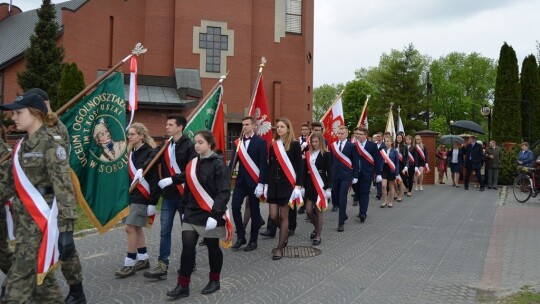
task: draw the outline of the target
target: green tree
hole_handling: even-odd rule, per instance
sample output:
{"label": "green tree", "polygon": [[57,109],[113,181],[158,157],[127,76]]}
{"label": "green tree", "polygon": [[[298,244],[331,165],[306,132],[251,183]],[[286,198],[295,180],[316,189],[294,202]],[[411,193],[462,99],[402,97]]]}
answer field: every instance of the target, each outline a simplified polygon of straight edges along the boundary
{"label": "green tree", "polygon": [[313,121],[319,121],[331,105],[334,100],[345,87],[341,82],[337,84],[324,84],[320,86],[315,88],[313,92],[314,97],[313,108]]}
{"label": "green tree", "polygon": [[371,94],[375,97],[370,102],[368,107],[369,113],[370,133],[384,130],[386,123],[388,110],[392,101],[394,104],[393,110],[401,106],[401,115],[406,133],[409,133],[425,129],[425,112],[427,109],[427,99],[422,94],[425,90],[424,75],[428,68],[430,59],[416,50],[413,44],[410,44],[401,51],[393,49],[389,54],[383,54],[377,67],[366,69],[360,69],[355,72],[357,78],[372,84],[376,91]]}
{"label": "green tree", "polygon": [[[356,127],[360,117],[367,95],[368,95],[375,91],[372,84],[364,80],[354,80],[347,83],[345,87],[345,90],[342,96],[344,113],[344,117],[347,128],[351,131]],[[368,111],[368,120],[370,128],[371,126],[371,122],[373,119],[369,114],[369,109]],[[370,105],[371,99],[368,103],[368,110]]]}
{"label": "green tree", "polygon": [[42,7],[36,11],[39,19],[35,26],[34,33],[30,38],[30,46],[25,52],[25,70],[17,74],[18,79],[18,83],[21,87],[25,91],[31,88],[40,88],[47,91],[51,100],[55,100],[57,92],[58,83],[60,79],[63,57],[64,59],[64,50],[62,46],[57,46],[56,39],[59,34],[59,27],[56,21],[56,11],[50,0],[43,0]]}
{"label": "green tree", "polygon": [[503,142],[512,141],[516,142],[521,140],[522,131],[521,128],[521,101],[519,81],[519,75],[516,54],[512,47],[505,42],[501,48],[499,57],[496,81],[494,98],[493,119],[492,123],[493,129],[493,138],[499,142]]}
{"label": "green tree", "polygon": [[480,108],[492,98],[495,85],[496,73],[496,65],[494,60],[484,57],[477,53],[472,53],[468,54],[453,52],[434,61],[430,65],[431,76],[434,89],[431,104],[431,108],[433,112],[434,120],[443,121],[446,125],[443,132],[454,131],[449,129],[450,121],[465,120],[472,120],[482,124],[487,124],[480,114]]}
{"label": "green tree", "polygon": [[538,74],[538,66],[534,55],[531,54],[523,60],[520,80],[521,90],[521,98],[523,99],[521,111],[522,111],[522,117],[521,124],[523,136],[527,141],[531,142],[539,138],[540,134],[540,82]]}
{"label": "green tree", "polygon": [[63,67],[60,80],[58,85],[58,89],[57,98],[51,101],[51,106],[54,111],[58,110],[61,107],[85,88],[85,83],[83,73],[78,68],[77,63],[65,63]]}

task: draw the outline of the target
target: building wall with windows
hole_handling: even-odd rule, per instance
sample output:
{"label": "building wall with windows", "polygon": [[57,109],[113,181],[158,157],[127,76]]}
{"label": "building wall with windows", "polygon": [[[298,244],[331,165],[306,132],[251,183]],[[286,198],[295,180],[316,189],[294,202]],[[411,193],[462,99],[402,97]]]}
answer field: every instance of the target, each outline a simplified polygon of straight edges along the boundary
{"label": "building wall with windows", "polygon": [[[266,57],[267,63],[263,73],[266,95],[272,117],[287,116],[293,121],[295,132],[299,133],[301,122],[311,121],[313,93],[313,14],[314,0],[249,0],[226,1],[218,0],[89,0],[74,10],[62,9],[63,33],[58,41],[64,45],[66,53],[65,62],[76,62],[82,71],[88,84],[95,80],[97,70],[106,70],[126,56],[137,42],[142,42],[149,51],[138,59],[138,70],[140,75],[175,77],[175,68],[199,69],[204,96],[222,74],[229,73],[224,85],[224,99],[227,125],[232,133],[248,111],[249,103],[262,56]],[[24,69],[24,58],[3,70],[4,102],[12,101],[21,90],[16,84],[16,72]],[[152,135],[164,134],[164,118],[170,110],[151,109],[138,112],[135,119],[149,125]],[[130,73],[127,63],[122,69],[125,74]],[[183,114],[188,115],[191,110],[185,110]]]}

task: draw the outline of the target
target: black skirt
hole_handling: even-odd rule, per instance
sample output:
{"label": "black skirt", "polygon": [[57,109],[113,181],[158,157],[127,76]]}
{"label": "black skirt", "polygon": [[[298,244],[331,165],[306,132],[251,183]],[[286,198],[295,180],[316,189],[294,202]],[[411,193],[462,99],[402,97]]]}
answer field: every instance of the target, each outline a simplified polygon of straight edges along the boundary
{"label": "black skirt", "polygon": [[392,174],[391,169],[389,165],[385,163],[383,167],[382,173],[381,175],[383,179],[385,179],[389,181],[393,181],[396,179],[395,174]]}

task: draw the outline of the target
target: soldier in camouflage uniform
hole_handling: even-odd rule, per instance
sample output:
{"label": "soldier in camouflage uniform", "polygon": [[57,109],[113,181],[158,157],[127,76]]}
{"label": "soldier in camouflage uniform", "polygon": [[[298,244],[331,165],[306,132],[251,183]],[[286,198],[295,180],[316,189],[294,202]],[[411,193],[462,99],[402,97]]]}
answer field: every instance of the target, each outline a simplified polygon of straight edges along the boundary
{"label": "soldier in camouflage uniform", "polygon": [[[86,300],[82,284],[82,267],[80,263],[79,255],[76,249],[73,237],[74,226],[72,225],[66,227],[59,227],[62,232],[59,237],[59,245],[61,266],[61,270],[70,288],[69,293],[65,300],[65,304],[85,304]],[[62,140],[61,144],[69,154],[70,149],[69,134],[67,128],[58,118],[55,125],[47,126],[48,133],[56,134],[60,136]],[[44,91],[38,88],[32,88],[25,93],[28,94],[36,94],[42,97],[48,109],[48,115],[57,116],[51,109],[48,94]],[[72,209],[75,210],[75,204]]]}
{"label": "soldier in camouflage uniform", "polygon": [[[13,110],[13,119],[19,131],[24,131],[28,133],[23,139],[19,152],[16,156],[23,171],[18,174],[24,174],[51,208],[54,197],[58,205],[58,228],[61,235],[67,231],[72,231],[76,217],[74,208],[75,200],[69,166],[67,152],[63,146],[61,137],[47,130],[45,123],[52,125],[53,121],[46,116],[48,111],[43,99],[38,94],[29,94],[18,97],[13,103],[0,106],[4,110]],[[20,188],[15,187],[13,171],[13,166],[10,165],[0,181],[0,202],[4,202],[7,198],[13,197],[12,208],[15,224],[16,247],[15,247],[13,264],[9,272],[5,298],[3,303],[26,303],[33,299],[43,303],[64,303],[59,287],[56,282],[52,271],[45,276],[41,285],[37,285],[37,262],[41,243],[44,235],[31,215],[32,209],[27,209],[19,197]],[[57,227],[48,227],[49,230]],[[13,162],[13,157],[8,163]]]}
{"label": "soldier in camouflage uniform", "polygon": [[[9,248],[7,228],[6,215],[6,210],[4,207],[0,207],[0,269],[3,273],[7,275],[12,264],[13,252]],[[4,159],[11,151],[12,150],[6,142],[0,137],[0,160]],[[8,279],[4,279],[1,287],[0,298],[4,297],[7,280]],[[4,127],[0,126],[2,133],[3,137],[5,133]],[[2,174],[6,171],[1,167],[0,171]]]}

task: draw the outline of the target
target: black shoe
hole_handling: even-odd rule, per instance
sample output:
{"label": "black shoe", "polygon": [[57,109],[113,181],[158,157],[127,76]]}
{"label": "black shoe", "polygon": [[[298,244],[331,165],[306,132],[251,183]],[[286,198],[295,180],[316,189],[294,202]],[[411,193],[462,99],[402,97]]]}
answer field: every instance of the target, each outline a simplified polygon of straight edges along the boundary
{"label": "black shoe", "polygon": [[298,210],[298,214],[304,214],[305,212],[305,207],[303,206],[299,209]]}
{"label": "black shoe", "polygon": [[361,223],[365,222],[365,221],[367,217],[368,216],[363,214],[361,215],[360,216],[360,221]]}
{"label": "black shoe", "polygon": [[267,229],[266,231],[260,233],[260,235],[266,238],[274,238],[276,234],[275,231],[273,233],[272,231]]}
{"label": "black shoe", "polygon": [[257,249],[257,243],[255,242],[249,242],[247,246],[244,249],[245,252],[253,251],[253,250]]}
{"label": "black shoe", "polygon": [[464,186],[464,190],[469,190],[469,187],[468,186]]}
{"label": "black shoe", "polygon": [[480,187],[479,191],[484,191],[484,187]]}
{"label": "black shoe", "polygon": [[245,238],[240,238],[234,243],[236,244],[233,244],[231,248],[234,250],[237,250],[241,248],[241,246],[245,245],[247,242]]}
{"label": "black shoe", "polygon": [[289,238],[290,236],[294,236],[295,232],[295,230],[294,229],[290,229],[289,228],[288,233]]}
{"label": "black shoe", "polygon": [[493,187],[494,190],[498,190],[498,187]]}
{"label": "black shoe", "polygon": [[321,244],[321,239],[319,238],[317,239],[313,239],[312,244],[313,246],[317,246]]}
{"label": "black shoe", "polygon": [[382,195],[376,195],[376,197],[379,201],[381,199]]}
{"label": "black shoe", "polygon": [[175,299],[179,298],[188,297],[189,295],[189,287],[180,285],[176,285],[176,286],[174,289],[167,292],[166,295]]}
{"label": "black shoe", "polygon": [[[82,284],[83,283],[78,283],[80,284],[70,285],[70,289],[68,294],[64,301],[65,304],[85,304],[87,303],[83,289]],[[2,289],[2,296],[3,298],[5,288],[3,286]]]}
{"label": "black shoe", "polygon": [[348,220],[348,215],[345,215],[345,221]]}
{"label": "black shoe", "polygon": [[200,241],[202,242],[199,242],[198,246],[206,246],[206,242],[204,238]]}
{"label": "black shoe", "polygon": [[310,239],[312,239],[313,240],[316,236],[317,235],[315,231],[313,231],[310,235]]}
{"label": "black shoe", "polygon": [[487,189],[492,189],[492,187],[490,186],[488,186]]}
{"label": "black shoe", "polygon": [[354,200],[352,206],[358,206],[359,205],[359,201]]}
{"label": "black shoe", "polygon": [[339,225],[337,231],[339,232],[343,232],[344,230],[344,226],[343,225]]}
{"label": "black shoe", "polygon": [[218,281],[209,281],[208,283],[201,292],[203,294],[209,294],[214,293],[214,292],[219,290],[220,288],[220,282]]}
{"label": "black shoe", "polygon": [[331,212],[335,212],[339,210],[340,209],[336,206],[334,206],[333,208],[332,206]]}

